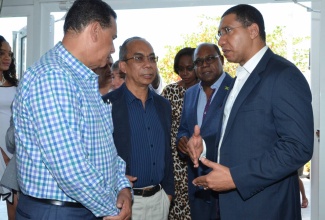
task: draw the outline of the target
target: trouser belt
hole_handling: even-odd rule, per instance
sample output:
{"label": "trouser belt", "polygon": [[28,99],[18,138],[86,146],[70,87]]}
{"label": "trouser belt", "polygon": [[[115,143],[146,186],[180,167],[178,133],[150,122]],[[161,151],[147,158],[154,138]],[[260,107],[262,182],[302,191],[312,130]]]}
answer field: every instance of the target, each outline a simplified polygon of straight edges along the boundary
{"label": "trouser belt", "polygon": [[161,185],[159,184],[157,185],[152,187],[140,188],[142,189],[133,188],[134,195],[136,196],[149,197],[154,195],[161,190]]}
{"label": "trouser belt", "polygon": [[85,208],[81,203],[73,202],[69,202],[56,200],[48,199],[42,199],[29,196],[25,195],[23,196],[25,196],[32,200],[33,200],[37,202],[53,205],[65,207],[80,208]]}

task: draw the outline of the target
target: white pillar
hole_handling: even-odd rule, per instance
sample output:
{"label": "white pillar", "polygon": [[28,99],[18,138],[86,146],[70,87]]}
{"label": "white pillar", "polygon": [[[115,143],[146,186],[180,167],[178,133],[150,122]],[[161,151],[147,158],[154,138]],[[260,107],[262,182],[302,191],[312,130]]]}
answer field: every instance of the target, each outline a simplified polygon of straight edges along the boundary
{"label": "white pillar", "polygon": [[311,219],[316,220],[320,220],[325,219],[325,171],[324,173],[325,165],[325,140],[324,136],[325,128],[325,101],[324,97],[325,91],[325,64],[324,60],[325,56],[325,15],[324,17],[325,9],[325,2],[318,0],[312,0],[312,8],[321,11],[321,13],[312,12],[312,28],[311,37],[312,41],[311,46],[311,86],[313,94],[313,101],[314,117],[315,131],[319,129],[323,136],[319,139],[315,136],[314,152],[311,165]]}

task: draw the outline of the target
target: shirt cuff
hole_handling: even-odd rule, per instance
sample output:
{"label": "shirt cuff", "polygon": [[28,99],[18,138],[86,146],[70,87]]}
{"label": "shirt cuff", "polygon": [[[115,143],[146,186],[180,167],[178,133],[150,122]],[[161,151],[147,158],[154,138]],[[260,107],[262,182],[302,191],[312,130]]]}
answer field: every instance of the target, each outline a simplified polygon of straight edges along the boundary
{"label": "shirt cuff", "polygon": [[206,157],[206,145],[204,140],[202,139],[203,150],[199,158],[200,159],[204,157],[205,159]]}

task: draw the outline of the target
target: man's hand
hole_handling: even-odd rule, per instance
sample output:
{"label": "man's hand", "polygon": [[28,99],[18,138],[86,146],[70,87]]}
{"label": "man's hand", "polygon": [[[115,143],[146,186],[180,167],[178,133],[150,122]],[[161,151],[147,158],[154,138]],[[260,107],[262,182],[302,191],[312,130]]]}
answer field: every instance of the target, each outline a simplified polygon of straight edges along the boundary
{"label": "man's hand", "polygon": [[187,147],[188,139],[186,136],[182,136],[184,137],[181,137],[178,143],[178,147],[177,145],[178,150],[184,154],[188,155],[188,151]]}
{"label": "man's hand", "polygon": [[126,175],[126,176],[130,182],[131,186],[132,188],[133,186],[133,182],[137,180],[137,177],[132,176],[128,175]]}
{"label": "man's hand", "polygon": [[127,188],[125,188],[120,191],[118,196],[116,206],[121,210],[118,216],[107,216],[102,219],[105,220],[126,220],[131,219],[132,209],[132,200],[131,189]]}
{"label": "man's hand", "polygon": [[194,165],[194,167],[198,167],[199,165],[199,158],[203,150],[203,147],[202,138],[200,135],[200,129],[198,125],[195,125],[193,134],[189,141],[187,143],[187,152],[192,161]]}
{"label": "man's hand", "polygon": [[233,181],[229,168],[224,166],[217,163],[212,162],[205,158],[201,158],[201,162],[205,165],[211,168],[212,168],[212,170],[209,174],[202,176],[199,177],[193,180],[193,184],[197,186],[201,186],[205,189],[209,189],[220,192],[225,191],[231,190],[236,188],[235,184]]}

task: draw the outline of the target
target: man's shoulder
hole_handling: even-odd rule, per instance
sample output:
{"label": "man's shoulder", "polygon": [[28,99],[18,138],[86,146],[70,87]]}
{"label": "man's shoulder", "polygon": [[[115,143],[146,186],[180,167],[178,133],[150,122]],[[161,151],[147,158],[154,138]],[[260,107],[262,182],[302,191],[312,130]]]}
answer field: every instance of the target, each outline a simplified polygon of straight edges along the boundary
{"label": "man's shoulder", "polygon": [[123,93],[124,90],[123,90],[122,86],[117,89],[107,93],[108,94],[103,95],[102,98],[104,102],[107,102],[108,100],[113,103],[114,102],[119,99],[121,99],[121,97]]}
{"label": "man's shoulder", "polygon": [[187,89],[185,93],[184,100],[191,100],[190,102],[194,101],[193,102],[196,100],[195,97],[198,93],[200,89],[200,83],[198,83],[194,85]]}
{"label": "man's shoulder", "polygon": [[186,90],[186,94],[193,93],[194,93],[198,91],[200,87],[200,83],[196,83],[196,84],[192,86]]}

